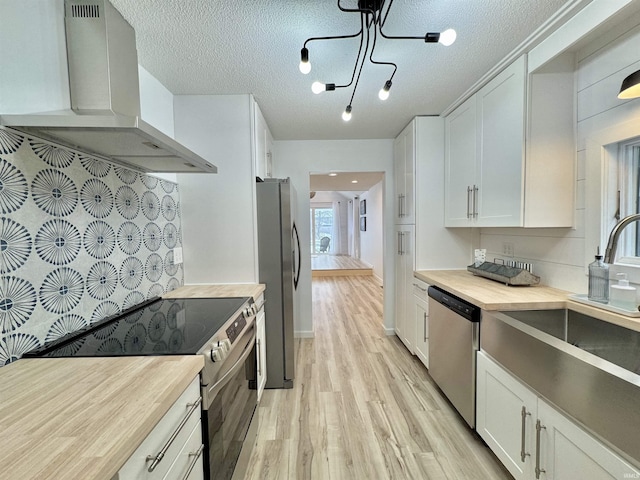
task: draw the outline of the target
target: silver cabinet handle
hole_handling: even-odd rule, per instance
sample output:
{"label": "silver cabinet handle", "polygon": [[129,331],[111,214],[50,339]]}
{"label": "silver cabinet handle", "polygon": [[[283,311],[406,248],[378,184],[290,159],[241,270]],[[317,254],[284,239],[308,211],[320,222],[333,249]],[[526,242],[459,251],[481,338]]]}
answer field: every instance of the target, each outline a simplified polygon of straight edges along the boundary
{"label": "silver cabinet handle", "polygon": [[415,283],[413,285],[421,290],[421,291],[426,292],[427,292],[427,289],[425,288],[423,288],[419,285]]}
{"label": "silver cabinet handle", "polygon": [[151,465],[148,468],[148,472],[153,472],[157,466],[162,460],[170,447],[182,430],[195,410],[198,409],[202,401],[201,395],[195,402],[186,404],[190,408],[187,413],[169,439],[162,448],[159,453],[154,456],[150,455],[146,456],[146,461],[152,461]]}
{"label": "silver cabinet handle", "polygon": [[540,468],[540,444],[541,430],[546,429],[546,427],[541,425],[539,418],[536,422],[536,462],[535,471],[536,479],[540,479],[540,473],[546,473],[546,470]]}
{"label": "silver cabinet handle", "polygon": [[427,316],[426,312],[423,312],[423,321],[424,319],[423,328],[423,342],[426,343],[427,341],[427,335],[426,331],[427,321]]}
{"label": "silver cabinet handle", "polygon": [[472,190],[470,186],[468,186],[467,189],[467,217],[468,219],[471,218],[471,204],[470,206],[471,200],[471,194]]}
{"label": "silver cabinet handle", "polygon": [[397,232],[397,254],[400,255],[401,255],[401,232]]}
{"label": "silver cabinet handle", "polygon": [[257,373],[258,375],[262,375],[261,355],[260,352],[260,339],[257,339],[256,344],[256,354],[258,362],[257,365]]}
{"label": "silver cabinet handle", "polygon": [[478,193],[479,189],[475,184],[473,187],[473,218],[477,218],[478,216]]}
{"label": "silver cabinet handle", "polygon": [[402,217],[402,194],[398,194],[398,216],[399,218]]}
{"label": "silver cabinet handle", "polygon": [[532,415],[526,411],[526,406],[522,406],[521,415],[521,451],[520,453],[521,457],[521,461],[524,463],[527,456],[531,455],[525,452],[526,432],[526,417]]}
{"label": "silver cabinet handle", "polygon": [[192,458],[192,459],[187,470],[185,474],[182,478],[182,480],[187,480],[201,455],[204,449],[204,445],[200,445],[200,447],[195,452],[191,452],[187,455]]}
{"label": "silver cabinet handle", "polygon": [[406,211],[405,206],[406,208],[405,202],[406,198],[405,194],[401,194],[401,212],[400,216],[403,217],[407,216],[406,215]]}
{"label": "silver cabinet handle", "polygon": [[402,242],[401,241],[402,249],[402,255],[404,255],[406,254],[405,241],[405,236],[406,232],[402,232],[401,236]]}

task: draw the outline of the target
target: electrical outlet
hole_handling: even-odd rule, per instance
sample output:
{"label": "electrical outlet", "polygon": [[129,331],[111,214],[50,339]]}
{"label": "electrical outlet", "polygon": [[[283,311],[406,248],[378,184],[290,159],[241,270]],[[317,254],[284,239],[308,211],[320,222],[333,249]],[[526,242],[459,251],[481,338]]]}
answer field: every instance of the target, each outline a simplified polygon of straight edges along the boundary
{"label": "electrical outlet", "polygon": [[502,254],[506,256],[513,257],[514,257],[514,244],[510,242],[503,242],[502,247]]}
{"label": "electrical outlet", "polygon": [[178,247],[173,249],[174,263],[176,265],[183,263],[183,249],[180,247]]}

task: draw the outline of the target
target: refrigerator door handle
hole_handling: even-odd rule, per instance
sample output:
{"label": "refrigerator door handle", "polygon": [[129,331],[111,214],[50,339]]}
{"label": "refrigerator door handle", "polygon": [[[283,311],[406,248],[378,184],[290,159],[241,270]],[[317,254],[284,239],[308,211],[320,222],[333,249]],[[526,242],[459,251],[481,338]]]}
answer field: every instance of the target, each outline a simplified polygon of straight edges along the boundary
{"label": "refrigerator door handle", "polygon": [[[297,290],[297,288],[300,276],[301,266],[301,254],[300,241],[297,229],[295,222],[293,222],[292,235],[295,241],[295,248],[293,254],[294,285],[294,289]],[[295,257],[296,249],[297,251],[297,262]]]}

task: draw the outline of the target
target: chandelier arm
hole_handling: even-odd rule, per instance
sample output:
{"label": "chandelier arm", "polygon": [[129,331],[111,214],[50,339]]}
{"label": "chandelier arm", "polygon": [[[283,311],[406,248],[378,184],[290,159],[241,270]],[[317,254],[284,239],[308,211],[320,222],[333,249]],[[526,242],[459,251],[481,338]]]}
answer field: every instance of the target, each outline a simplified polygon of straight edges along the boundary
{"label": "chandelier arm", "polygon": [[[361,35],[360,40],[360,44],[356,61],[355,65],[353,70],[351,79],[349,83],[344,85],[336,85],[336,88],[346,88],[352,85],[355,77],[357,68],[360,61],[361,51],[362,53],[363,39],[364,35]],[[364,30],[364,22],[361,14],[361,32],[365,31]],[[366,56],[366,52],[365,50],[365,54]]]}
{"label": "chandelier arm", "polygon": [[382,0],[381,10],[380,12],[378,24],[381,28],[383,27],[385,23],[392,5],[393,4],[393,0],[389,0],[389,3],[383,18],[382,17],[382,9],[384,8],[385,0]]}
{"label": "chandelier arm", "polygon": [[[361,61],[360,66],[354,87],[349,104],[350,105],[352,105],[353,99],[355,95],[364,63],[364,59],[366,58],[366,52],[368,51],[369,43],[369,29],[367,29],[367,39],[366,43],[365,50],[362,62]],[[365,14],[361,12],[361,18],[363,18]]]}
{"label": "chandelier arm", "polygon": [[375,49],[377,38],[377,30],[374,25],[374,38],[372,48],[370,54],[369,59],[372,64],[381,65],[389,65],[394,67],[393,73],[389,79],[390,82],[393,78],[397,70],[397,66],[394,62],[377,61],[373,59],[373,53]]}
{"label": "chandelier arm", "polygon": [[346,39],[353,38],[358,37],[356,36],[362,35],[363,31],[362,27],[361,30],[358,32],[354,34],[350,35],[334,36],[320,37],[312,37],[307,39],[304,43],[303,47],[306,48],[308,42],[320,40]]}

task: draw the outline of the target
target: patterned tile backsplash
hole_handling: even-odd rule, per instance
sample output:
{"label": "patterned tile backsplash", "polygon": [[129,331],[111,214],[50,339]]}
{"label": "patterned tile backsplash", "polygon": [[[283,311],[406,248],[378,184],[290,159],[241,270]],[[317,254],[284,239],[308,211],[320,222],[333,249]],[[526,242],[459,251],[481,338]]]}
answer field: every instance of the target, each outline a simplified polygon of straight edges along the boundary
{"label": "patterned tile backsplash", "polygon": [[121,167],[0,127],[0,366],[20,358],[24,352],[148,299],[183,285],[183,266],[173,264],[173,248],[182,246],[178,184]]}

